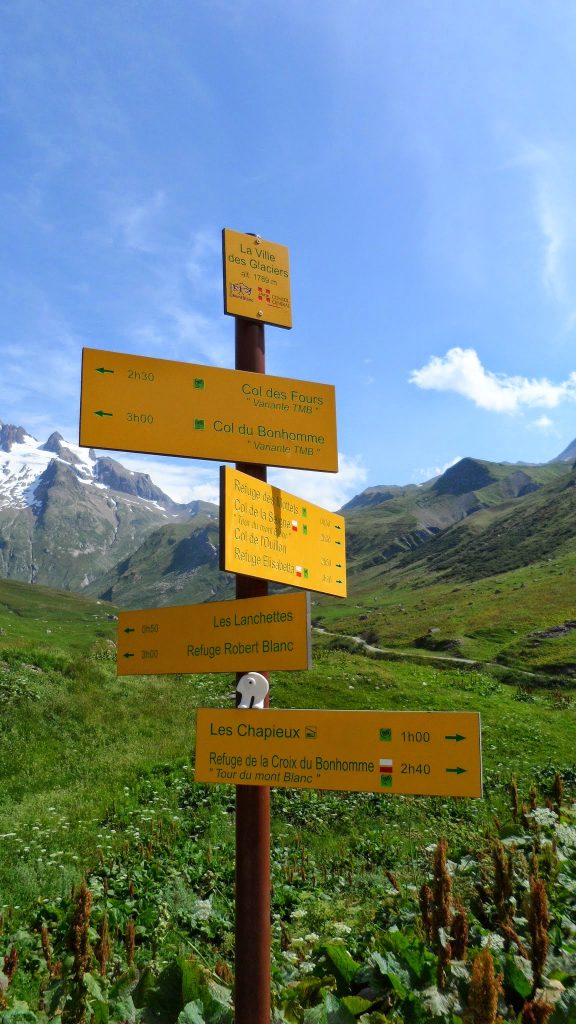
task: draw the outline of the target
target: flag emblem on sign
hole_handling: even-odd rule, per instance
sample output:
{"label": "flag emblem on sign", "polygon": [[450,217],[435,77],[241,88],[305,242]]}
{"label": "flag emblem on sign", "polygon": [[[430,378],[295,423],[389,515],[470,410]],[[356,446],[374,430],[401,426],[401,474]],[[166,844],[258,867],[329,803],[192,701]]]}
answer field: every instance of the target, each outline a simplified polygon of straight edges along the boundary
{"label": "flag emblem on sign", "polygon": [[295,572],[298,577],[302,577],[302,567],[300,566],[295,566]]}
{"label": "flag emblem on sign", "polygon": [[291,522],[291,528],[293,532],[298,532],[298,521],[294,518]]}
{"label": "flag emblem on sign", "polygon": [[382,774],[392,774],[393,768],[393,760],[385,758],[380,758],[379,762],[380,772]]}

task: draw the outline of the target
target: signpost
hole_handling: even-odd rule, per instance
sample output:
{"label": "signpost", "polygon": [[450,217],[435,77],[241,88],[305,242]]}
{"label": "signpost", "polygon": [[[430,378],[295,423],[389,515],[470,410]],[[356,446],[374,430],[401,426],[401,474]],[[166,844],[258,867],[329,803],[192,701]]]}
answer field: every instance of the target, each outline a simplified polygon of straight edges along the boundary
{"label": "signpost", "polygon": [[123,612],[119,613],[117,656],[117,675],[131,675],[250,671],[256,662],[261,669],[294,670],[311,668],[310,616],[308,595],[297,593],[244,600]]}
{"label": "signpost", "polygon": [[292,325],[290,289],[289,258],[288,249],[284,246],[264,240],[257,236],[223,229],[224,310],[226,314],[290,329]]}
{"label": "signpost", "polygon": [[264,482],[258,481],[229,467],[222,467],[220,495],[220,567],[224,570],[242,574],[254,574],[268,580],[342,597],[346,596],[345,526],[344,517],[330,512]]}
{"label": "signpost", "polygon": [[91,349],[83,349],[80,427],[80,444],[88,447],[280,466],[334,472],[338,470],[335,400],[335,388],[331,385],[267,376],[252,372],[226,369]]}
{"label": "signpost", "polygon": [[[266,483],[267,465],[336,472],[338,468],[334,387],[265,375],[264,323],[287,328],[292,326],[288,249],[258,236],[223,230],[224,310],[235,318],[235,370],[230,370],[90,349],[83,350],[80,444],[89,447],[237,462],[237,466],[221,468],[220,569],[236,573],[236,601],[121,613],[119,618],[118,675],[212,672],[262,673],[270,669],[310,668],[310,626],[308,594],[268,595],[268,581],[346,597],[345,519]],[[263,711],[199,709],[197,713],[196,781],[236,784],[236,895],[235,1024],[270,1024],[270,786],[446,796],[479,797],[482,791],[479,715],[472,713],[361,711],[270,711],[266,696]]]}
{"label": "signpost", "polygon": [[197,710],[196,749],[196,781],[216,783],[381,793],[443,796],[482,797],[480,719],[478,714],[467,712],[268,710],[261,714],[202,708]]}

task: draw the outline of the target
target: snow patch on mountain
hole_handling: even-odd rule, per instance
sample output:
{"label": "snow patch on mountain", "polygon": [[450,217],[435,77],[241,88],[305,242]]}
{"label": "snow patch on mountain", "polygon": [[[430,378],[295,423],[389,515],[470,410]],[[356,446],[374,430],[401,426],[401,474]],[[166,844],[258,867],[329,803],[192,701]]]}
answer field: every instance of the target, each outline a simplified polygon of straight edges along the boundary
{"label": "snow patch on mountain", "polygon": [[0,508],[22,509],[29,507],[37,509],[41,504],[36,493],[42,477],[53,461],[64,463],[74,472],[81,483],[105,492],[110,487],[99,479],[100,473],[99,461],[92,451],[70,443],[57,434],[53,434],[47,443],[43,444],[20,428],[14,428],[9,441],[0,452]]}

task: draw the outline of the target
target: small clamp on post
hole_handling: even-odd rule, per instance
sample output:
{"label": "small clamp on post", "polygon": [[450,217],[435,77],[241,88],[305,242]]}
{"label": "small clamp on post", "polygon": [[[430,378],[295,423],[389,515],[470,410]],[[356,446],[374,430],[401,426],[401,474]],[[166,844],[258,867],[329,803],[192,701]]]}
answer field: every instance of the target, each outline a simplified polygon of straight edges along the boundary
{"label": "small clamp on post", "polygon": [[236,692],[240,699],[236,706],[239,708],[251,708],[264,709],[264,702],[269,690],[269,684],[267,679],[261,674],[257,672],[250,672],[243,675],[237,683]]}

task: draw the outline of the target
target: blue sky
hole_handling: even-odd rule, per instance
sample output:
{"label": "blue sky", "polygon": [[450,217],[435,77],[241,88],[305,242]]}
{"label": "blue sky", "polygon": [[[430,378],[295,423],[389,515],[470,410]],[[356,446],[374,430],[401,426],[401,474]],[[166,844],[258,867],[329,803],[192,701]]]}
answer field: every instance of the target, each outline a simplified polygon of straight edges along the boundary
{"label": "blue sky", "polygon": [[[547,461],[576,437],[576,9],[564,2],[533,0],[292,0],[280,5],[248,0],[122,0],[94,5],[81,0],[1,0],[0,142],[1,184],[0,421],[20,423],[42,440],[54,429],[77,441],[81,348],[92,347],[233,368],[233,321],[222,312],[220,229],[253,231],[290,249],[294,328],[266,330],[267,371],[275,375],[336,384],[341,472],[337,475],[271,471],[270,480],[333,509],[370,484],[422,482],[465,455],[500,461]],[[211,463],[121,455],[124,464],[142,469],[179,500],[217,497],[217,467]]]}

